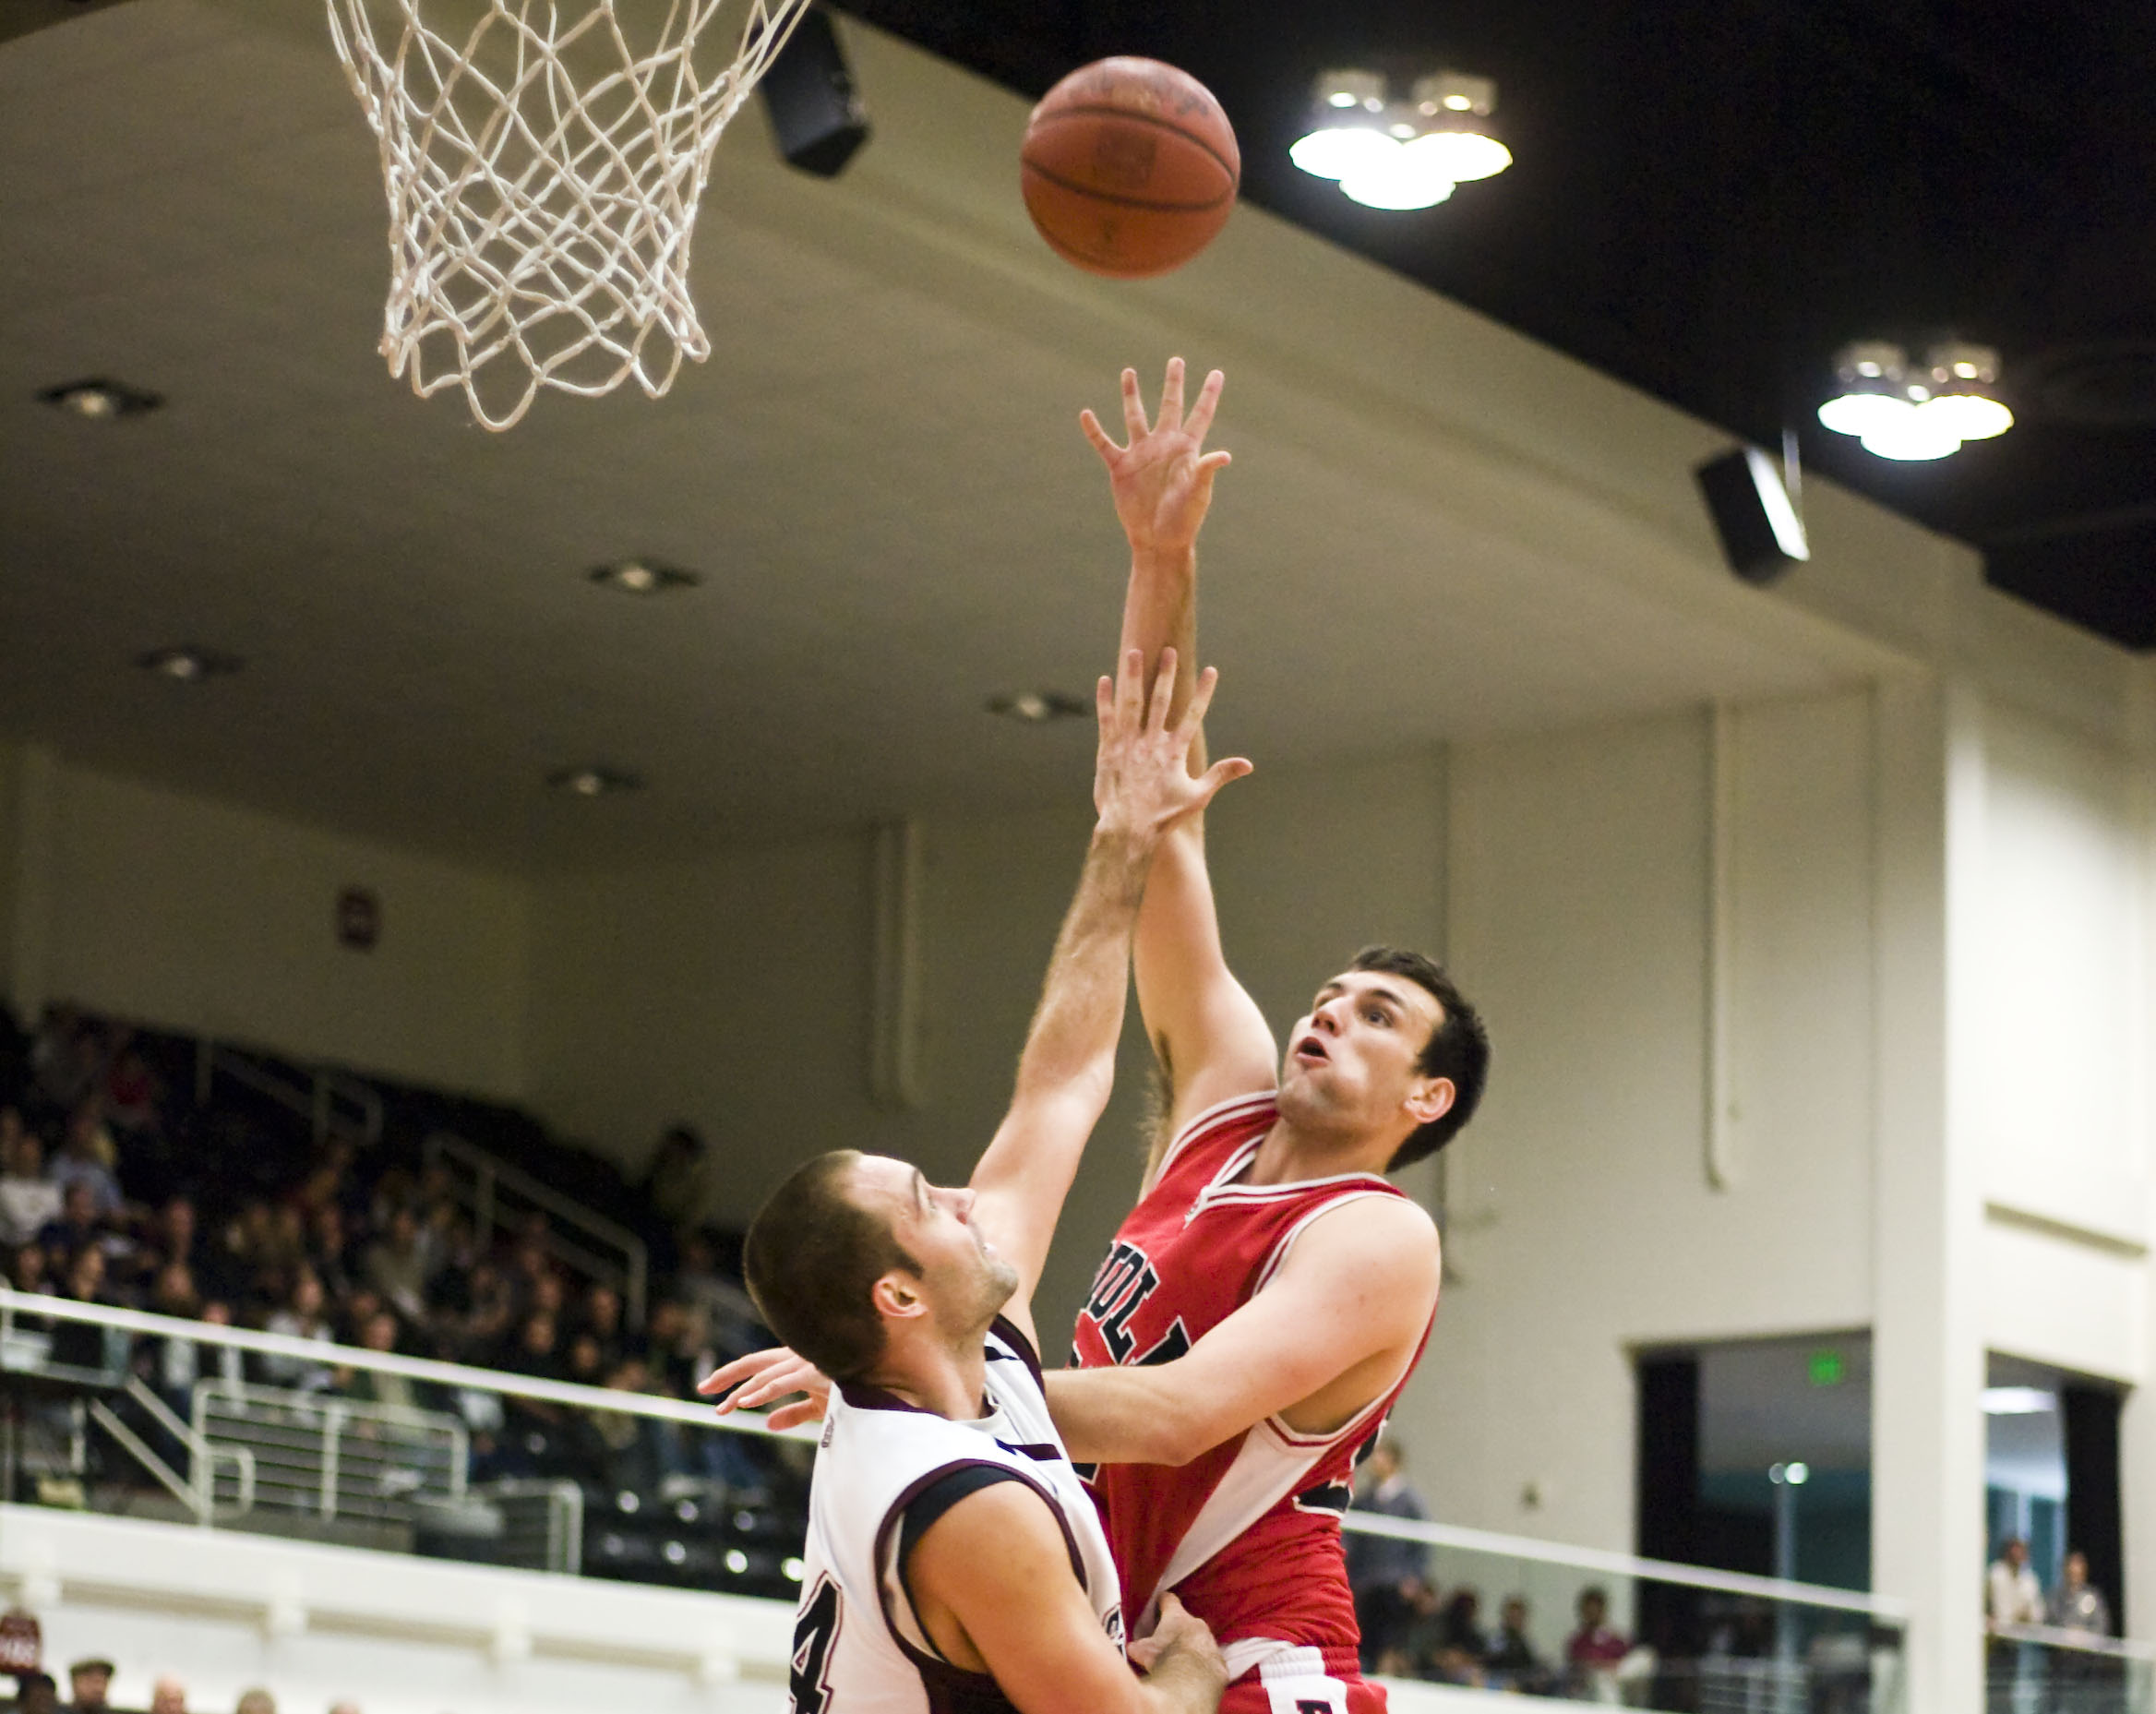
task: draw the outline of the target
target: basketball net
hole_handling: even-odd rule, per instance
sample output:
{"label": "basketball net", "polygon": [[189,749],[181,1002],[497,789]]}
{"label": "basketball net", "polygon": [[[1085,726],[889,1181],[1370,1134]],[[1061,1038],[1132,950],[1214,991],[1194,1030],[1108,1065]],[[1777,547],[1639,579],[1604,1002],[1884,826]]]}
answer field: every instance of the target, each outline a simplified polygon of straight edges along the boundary
{"label": "basketball net", "polygon": [[[784,43],[808,0],[749,0],[730,64],[700,73],[694,51],[726,0],[327,0],[335,46],[378,140],[389,200],[391,274],[381,347],[392,377],[407,374],[420,397],[461,385],[477,421],[495,431],[516,425],[543,386],[593,397],[631,378],[653,399],[669,390],[684,356],[701,361],[710,352],[689,294],[688,271],[695,215],[719,135]],[[617,10],[660,18],[655,39],[631,41]]]}

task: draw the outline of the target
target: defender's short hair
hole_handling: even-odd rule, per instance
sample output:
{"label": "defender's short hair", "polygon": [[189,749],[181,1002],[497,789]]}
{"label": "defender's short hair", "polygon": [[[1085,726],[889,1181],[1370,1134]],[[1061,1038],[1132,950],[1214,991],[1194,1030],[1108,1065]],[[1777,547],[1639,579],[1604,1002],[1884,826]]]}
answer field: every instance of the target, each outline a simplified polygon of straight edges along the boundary
{"label": "defender's short hair", "polygon": [[837,1382],[857,1379],[878,1361],[883,1348],[883,1325],[870,1297],[876,1280],[895,1268],[918,1275],[920,1266],[895,1241],[885,1215],[865,1207],[849,1194],[848,1181],[864,1155],[846,1148],[824,1154],[798,1169],[773,1193],[752,1221],[744,1245],[744,1269],[749,1291],[767,1324],[781,1340]]}
{"label": "defender's short hair", "polygon": [[1468,1122],[1480,1100],[1487,1079],[1491,1049],[1487,1032],[1479,1013],[1440,964],[1416,952],[1373,945],[1359,952],[1350,965],[1355,971],[1395,975],[1414,982],[1439,1001],[1443,1015],[1419,1059],[1418,1069],[1422,1075],[1449,1078],[1455,1089],[1454,1103],[1443,1116],[1410,1133],[1386,1166],[1393,1171],[1437,1152]]}

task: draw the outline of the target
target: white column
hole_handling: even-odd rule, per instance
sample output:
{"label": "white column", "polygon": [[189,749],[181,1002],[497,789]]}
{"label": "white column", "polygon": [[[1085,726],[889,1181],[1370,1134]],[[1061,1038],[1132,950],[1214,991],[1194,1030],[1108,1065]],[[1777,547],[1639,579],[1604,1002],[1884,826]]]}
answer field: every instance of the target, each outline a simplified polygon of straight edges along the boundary
{"label": "white column", "polygon": [[[2128,1636],[2145,1642],[2156,1639],[2156,1300],[2144,1301],[2142,1382],[2129,1394],[2121,1420],[2122,1504],[2126,1598],[2122,1612],[2114,1598],[2114,1616]],[[2156,1023],[2156,659],[2146,663],[2133,699],[2129,740],[2138,766],[2136,797],[2141,854],[2141,1017]],[[2139,1056],[2135,1118],[2146,1185],[2150,1188],[2149,1230],[2156,1230],[2156,1045],[2145,1028],[2136,1050]],[[2156,1265],[2144,1261],[2144,1292],[2156,1299]]]}
{"label": "white column", "polygon": [[1972,979],[1970,941],[1978,875],[1973,867],[1982,809],[1981,710],[1971,691],[1916,677],[1883,684],[1877,693],[1875,929],[1876,972],[1873,1576],[1875,1589],[1910,1604],[1908,1714],[1968,1714],[1982,1707],[1981,1610],[1983,1441],[1981,1291],[1982,1179],[1962,1109],[1973,1088],[1968,1006],[1958,1001],[1958,986]]}

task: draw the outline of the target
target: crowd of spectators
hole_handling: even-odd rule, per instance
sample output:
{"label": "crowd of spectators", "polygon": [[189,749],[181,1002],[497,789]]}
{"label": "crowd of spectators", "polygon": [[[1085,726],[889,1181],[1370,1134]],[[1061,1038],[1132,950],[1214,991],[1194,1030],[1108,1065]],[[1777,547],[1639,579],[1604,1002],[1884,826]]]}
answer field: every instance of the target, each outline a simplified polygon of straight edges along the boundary
{"label": "crowd of spectators", "polygon": [[[1446,1591],[1431,1575],[1429,1548],[1420,1540],[1355,1531],[1347,1536],[1348,1570],[1362,1640],[1361,1662],[1365,1672],[1530,1695],[1613,1701],[1617,1681],[1636,1654],[1634,1644],[1610,1625],[1608,1594],[1597,1585],[1582,1588],[1576,1598],[1577,1624],[1556,1659],[1539,1649],[1530,1634],[1530,1607],[1525,1595],[1515,1592],[1502,1600],[1494,1624],[1484,1616],[1481,1591],[1464,1581]],[[1356,1510],[1408,1521],[1427,1520],[1427,1507],[1405,1474],[1403,1454],[1395,1443],[1383,1439],[1364,1462],[1353,1504]]]}
{"label": "crowd of spectators", "polygon": [[[113,1661],[97,1656],[76,1660],[68,1668],[69,1694],[64,1701],[54,1675],[39,1669],[16,1673],[13,1703],[0,1706],[14,1714],[127,1714],[127,1710],[143,1709],[148,1714],[190,1714],[187,1686],[176,1674],[163,1673],[153,1678],[147,1701],[114,1700],[111,1691],[118,1672]],[[270,1689],[251,1686],[237,1696],[234,1714],[278,1714],[278,1703]],[[327,1714],[361,1714],[358,1705],[348,1700],[332,1704]]]}
{"label": "crowd of spectators", "polygon": [[[442,1166],[426,1167],[413,1137],[372,1146],[254,1130],[235,1145],[172,1085],[185,1066],[158,1065],[158,1041],[66,1009],[54,1011],[0,1082],[0,1262],[15,1289],[274,1333],[322,1346],[322,1356],[253,1355],[183,1338],[113,1338],[96,1325],[54,1321],[49,1361],[88,1371],[127,1364],[185,1417],[197,1382],[214,1371],[230,1379],[394,1405],[470,1408],[470,1399],[339,1360],[336,1346],[438,1359],[524,1375],[685,1399],[715,1363],[769,1343],[739,1283],[723,1265],[724,1237],[671,1223],[693,1211],[703,1145],[684,1127],[663,1138],[635,1219],[667,1268],[639,1326],[615,1283],[564,1268],[541,1212],[483,1233]],[[650,1420],[573,1412],[537,1401],[511,1400],[505,1410],[481,1404],[473,1425],[473,1476],[568,1476],[609,1484],[689,1472],[754,1489],[768,1473],[759,1448],[734,1434],[663,1434]]]}

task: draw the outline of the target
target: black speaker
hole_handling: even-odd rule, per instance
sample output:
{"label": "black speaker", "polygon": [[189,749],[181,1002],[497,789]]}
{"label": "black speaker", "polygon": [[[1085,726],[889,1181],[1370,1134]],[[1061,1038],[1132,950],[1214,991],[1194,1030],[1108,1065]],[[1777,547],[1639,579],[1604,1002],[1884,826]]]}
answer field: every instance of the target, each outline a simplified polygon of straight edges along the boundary
{"label": "black speaker", "polygon": [[790,164],[819,176],[836,177],[868,135],[868,126],[831,18],[820,6],[804,12],[785,47],[759,81],[779,150]]}
{"label": "black speaker", "polygon": [[1738,577],[1762,586],[1776,580],[1794,564],[1808,558],[1808,543],[1781,479],[1766,455],[1756,449],[1743,448],[1698,466],[1694,473],[1711,516],[1726,560]]}

